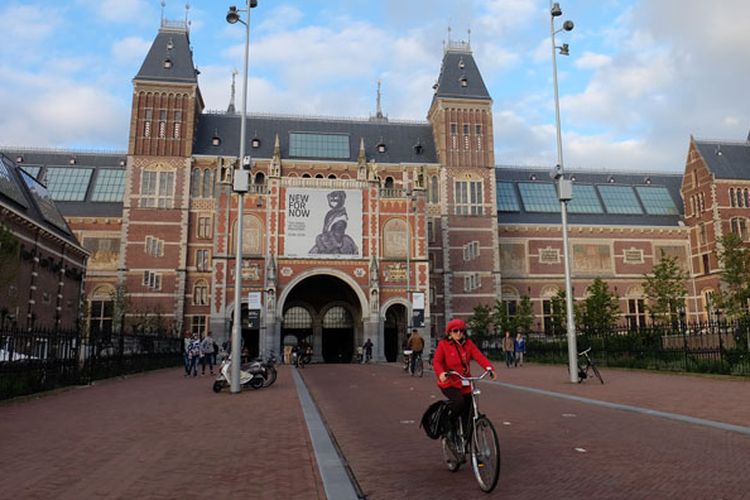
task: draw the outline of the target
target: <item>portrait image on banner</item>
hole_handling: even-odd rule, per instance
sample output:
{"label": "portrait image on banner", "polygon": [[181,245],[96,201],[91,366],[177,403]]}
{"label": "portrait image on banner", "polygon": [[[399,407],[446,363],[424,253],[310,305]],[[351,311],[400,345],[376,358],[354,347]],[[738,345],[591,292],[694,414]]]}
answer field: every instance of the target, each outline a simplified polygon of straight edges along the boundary
{"label": "portrait image on banner", "polygon": [[360,190],[315,189],[305,188],[289,188],[286,193],[285,255],[290,257],[353,258],[362,257],[362,195]]}

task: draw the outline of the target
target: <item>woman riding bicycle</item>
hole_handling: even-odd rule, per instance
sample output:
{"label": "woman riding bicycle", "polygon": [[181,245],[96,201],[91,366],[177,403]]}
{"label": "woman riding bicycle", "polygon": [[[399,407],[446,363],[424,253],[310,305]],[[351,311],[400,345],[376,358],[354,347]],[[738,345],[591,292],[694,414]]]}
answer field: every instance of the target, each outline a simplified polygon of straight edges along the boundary
{"label": "woman riding bicycle", "polygon": [[448,399],[452,420],[462,417],[464,428],[468,428],[468,421],[471,405],[471,387],[467,384],[463,384],[459,377],[451,376],[446,372],[454,371],[466,376],[470,376],[470,365],[472,358],[486,370],[490,372],[490,377],[493,381],[496,377],[494,368],[490,362],[470,339],[466,338],[466,325],[464,321],[459,319],[454,319],[448,322],[446,329],[446,337],[439,342],[433,360],[433,368],[438,378],[438,386]]}

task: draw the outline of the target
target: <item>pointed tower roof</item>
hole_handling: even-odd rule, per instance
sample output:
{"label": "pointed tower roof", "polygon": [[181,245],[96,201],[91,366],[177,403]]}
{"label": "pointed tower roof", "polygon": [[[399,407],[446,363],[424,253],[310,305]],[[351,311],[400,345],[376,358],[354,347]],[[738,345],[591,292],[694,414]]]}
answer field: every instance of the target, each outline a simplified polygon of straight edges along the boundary
{"label": "pointed tower roof", "polygon": [[197,83],[197,71],[193,63],[192,50],[190,46],[189,35],[186,22],[173,22],[162,20],[160,29],[135,79],[165,82],[186,83]]}
{"label": "pointed tower roof", "polygon": [[440,73],[435,90],[435,97],[492,100],[484,83],[480,72],[474,59],[469,43],[461,41],[449,41],[446,45]]}

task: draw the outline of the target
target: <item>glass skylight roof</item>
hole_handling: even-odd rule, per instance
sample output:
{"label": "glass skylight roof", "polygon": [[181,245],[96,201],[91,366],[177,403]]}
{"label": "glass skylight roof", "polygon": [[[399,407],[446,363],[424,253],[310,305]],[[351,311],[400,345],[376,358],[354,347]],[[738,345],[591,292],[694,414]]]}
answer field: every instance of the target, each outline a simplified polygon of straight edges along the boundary
{"label": "glass skylight roof", "polygon": [[94,169],[88,168],[51,167],[47,169],[47,188],[50,196],[53,200],[60,201],[84,201],[93,170]]}
{"label": "glass skylight roof", "polygon": [[1,193],[24,207],[28,206],[26,200],[12,176],[12,173],[9,166],[0,158],[0,193]]}
{"label": "glass skylight roof", "polygon": [[599,185],[598,189],[604,203],[607,212],[611,214],[642,214],[643,212],[632,187],[628,186]]}
{"label": "glass skylight roof", "polygon": [[67,233],[68,229],[64,219],[56,207],[47,189],[34,178],[24,171],[21,171],[24,179],[44,219],[56,226]]}
{"label": "glass skylight roof", "polygon": [[543,212],[550,213],[559,212],[560,208],[560,204],[554,184],[550,183],[536,183],[519,183],[518,186],[524,207],[527,212]]}
{"label": "glass skylight roof", "polygon": [[92,201],[107,202],[121,202],[123,198],[125,171],[117,169],[100,169],[97,174],[91,198]]}
{"label": "glass skylight roof", "polygon": [[508,212],[516,212],[520,211],[520,206],[512,183],[508,182],[497,182],[497,207],[499,211]]}
{"label": "glass skylight roof", "polygon": [[22,165],[19,167],[31,175],[36,178],[41,170],[41,166]]}
{"label": "glass skylight roof", "polygon": [[678,215],[678,210],[668,190],[662,186],[636,186],[636,190],[641,200],[646,211],[650,215]]}
{"label": "glass skylight roof", "polygon": [[570,213],[593,214],[603,214],[604,212],[598,197],[594,185],[573,183],[573,198],[568,204],[568,210]]}
{"label": "glass skylight roof", "polygon": [[305,133],[297,132],[299,133],[290,133],[290,141],[289,154],[294,157],[315,158],[333,158],[348,159],[350,155],[349,136],[344,134],[327,134]]}

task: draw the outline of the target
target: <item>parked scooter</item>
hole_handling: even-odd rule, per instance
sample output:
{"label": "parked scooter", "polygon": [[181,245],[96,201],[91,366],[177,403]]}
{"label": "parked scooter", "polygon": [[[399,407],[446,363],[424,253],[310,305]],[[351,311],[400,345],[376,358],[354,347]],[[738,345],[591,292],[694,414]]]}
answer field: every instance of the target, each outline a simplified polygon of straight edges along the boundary
{"label": "parked scooter", "polygon": [[[213,385],[214,392],[219,393],[222,389],[231,385],[231,355],[227,359],[223,360],[219,370],[219,373]],[[254,389],[258,389],[264,387],[266,381],[260,371],[256,373],[240,369],[240,385],[243,387],[250,387]]]}
{"label": "parked scooter", "polygon": [[277,360],[274,352],[270,351],[268,356],[265,361],[261,358],[257,358],[241,366],[241,369],[247,371],[252,374],[260,374],[264,380],[264,387],[267,387],[271,385],[276,381],[277,375],[277,371],[275,367]]}

